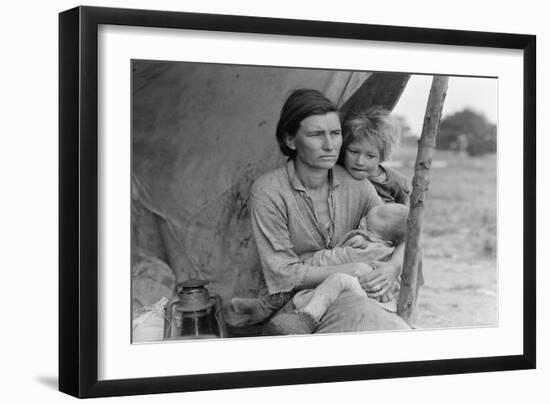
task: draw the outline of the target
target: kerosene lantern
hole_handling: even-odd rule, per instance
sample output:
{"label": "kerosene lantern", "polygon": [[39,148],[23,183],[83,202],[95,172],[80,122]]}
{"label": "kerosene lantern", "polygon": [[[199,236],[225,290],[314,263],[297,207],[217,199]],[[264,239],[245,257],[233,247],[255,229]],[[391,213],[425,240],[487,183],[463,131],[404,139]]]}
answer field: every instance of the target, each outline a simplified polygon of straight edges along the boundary
{"label": "kerosene lantern", "polygon": [[222,338],[227,337],[227,332],[222,313],[222,304],[221,297],[215,293],[210,294],[206,287],[208,282],[200,279],[192,279],[176,284],[176,296],[165,306],[164,340]]}

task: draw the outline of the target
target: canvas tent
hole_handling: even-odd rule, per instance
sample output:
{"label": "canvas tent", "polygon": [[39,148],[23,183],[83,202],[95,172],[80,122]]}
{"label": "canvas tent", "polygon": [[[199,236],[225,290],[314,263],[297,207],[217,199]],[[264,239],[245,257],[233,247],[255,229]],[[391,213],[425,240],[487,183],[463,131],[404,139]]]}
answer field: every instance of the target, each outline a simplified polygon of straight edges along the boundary
{"label": "canvas tent", "polygon": [[393,73],[375,73],[189,63],[134,61],[132,79],[132,292],[134,308],[154,303],[163,296],[171,298],[175,282],[195,277],[209,280],[209,289],[219,294],[226,301],[233,296],[255,296],[265,287],[251,231],[248,207],[249,188],[255,177],[285,162],[275,139],[275,129],[282,104],[291,91],[297,88],[317,88],[345,111],[378,104],[392,110],[407,83],[408,75]]}

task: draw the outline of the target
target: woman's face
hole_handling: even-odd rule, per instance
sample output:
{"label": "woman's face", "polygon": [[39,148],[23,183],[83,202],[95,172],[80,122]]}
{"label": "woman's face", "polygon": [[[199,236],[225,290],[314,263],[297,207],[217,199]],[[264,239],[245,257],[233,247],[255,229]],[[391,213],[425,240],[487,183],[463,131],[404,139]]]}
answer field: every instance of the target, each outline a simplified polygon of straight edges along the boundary
{"label": "woman's face", "polygon": [[337,160],[342,143],[341,128],[339,117],[336,112],[330,112],[323,115],[313,115],[308,117],[301,121],[300,126],[295,136],[287,138],[287,145],[292,149],[296,150],[296,160],[305,165],[311,168],[322,169],[328,169],[333,168]]}
{"label": "woman's face", "polygon": [[349,144],[345,150],[344,161],[345,167],[354,179],[362,180],[377,175],[378,171],[378,166],[380,162],[380,153],[377,147],[366,139],[362,139]]}

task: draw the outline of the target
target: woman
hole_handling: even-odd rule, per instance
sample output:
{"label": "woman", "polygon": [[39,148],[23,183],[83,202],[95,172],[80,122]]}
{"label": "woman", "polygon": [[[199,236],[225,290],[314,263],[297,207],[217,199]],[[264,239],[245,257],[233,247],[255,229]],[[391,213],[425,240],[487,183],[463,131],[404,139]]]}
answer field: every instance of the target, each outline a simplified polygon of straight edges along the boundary
{"label": "woman", "polygon": [[[341,237],[350,230],[357,228],[360,220],[373,207],[383,203],[369,181],[356,181],[341,166],[335,166],[342,143],[341,127],[337,107],[316,90],[303,89],[294,91],[285,102],[277,127],[276,136],[281,152],[289,158],[286,165],[263,175],[253,185],[251,191],[251,215],[253,231],[269,293],[273,296],[291,296],[301,289],[314,288],[331,274],[341,273],[357,277],[368,295],[376,296],[383,287],[372,280],[381,276],[364,263],[356,263],[319,267],[304,264],[303,260],[319,250],[333,248]],[[397,315],[385,311],[374,302],[364,297],[344,293],[337,299],[324,316],[316,332],[338,332],[404,328],[409,328]],[[396,256],[390,264],[378,270],[392,274],[392,281],[398,276],[401,262]],[[292,310],[291,300],[282,311]]]}

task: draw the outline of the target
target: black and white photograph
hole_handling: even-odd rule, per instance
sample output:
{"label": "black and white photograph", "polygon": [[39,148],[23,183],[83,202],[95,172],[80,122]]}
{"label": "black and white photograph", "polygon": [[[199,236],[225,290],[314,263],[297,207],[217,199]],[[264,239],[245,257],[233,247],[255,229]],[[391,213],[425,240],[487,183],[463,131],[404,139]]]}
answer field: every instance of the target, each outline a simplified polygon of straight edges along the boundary
{"label": "black and white photograph", "polygon": [[498,78],[417,72],[360,71],[134,59],[131,63],[131,320],[132,344],[180,340],[261,337],[268,338],[331,333],[411,332],[418,330],[493,327],[499,326],[497,235]]}
{"label": "black and white photograph", "polygon": [[115,403],[337,403],[345,401],[446,403],[507,402],[546,396],[550,369],[550,319],[549,225],[547,173],[550,126],[544,115],[549,108],[550,28],[542,2],[493,3],[470,0],[443,3],[433,0],[377,2],[206,0],[200,2],[121,0],[38,2],[7,2],[2,26],[3,172],[2,262],[3,266],[2,403],[67,403],[90,397]]}

